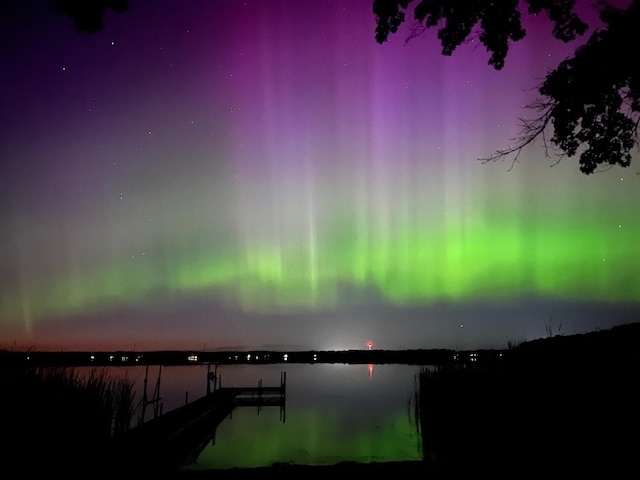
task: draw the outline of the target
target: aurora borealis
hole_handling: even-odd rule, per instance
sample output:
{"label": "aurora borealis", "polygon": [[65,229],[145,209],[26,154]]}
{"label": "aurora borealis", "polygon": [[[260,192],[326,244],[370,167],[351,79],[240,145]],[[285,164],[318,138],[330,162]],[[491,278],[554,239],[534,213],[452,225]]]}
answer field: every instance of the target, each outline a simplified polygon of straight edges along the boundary
{"label": "aurora borealis", "polygon": [[503,71],[487,66],[488,54],[471,43],[448,57],[441,56],[434,32],[405,43],[407,29],[380,46],[374,39],[375,22],[370,0],[305,2],[290,0],[204,1],[130,0],[126,13],[105,12],[103,31],[91,34],[76,31],[72,20],[45,2],[16,2],[2,7],[2,135],[0,143],[0,347],[18,346],[48,349],[213,348],[255,347],[317,349],[364,348],[369,339],[380,349],[504,347],[508,342],[543,336],[550,325],[567,334],[638,320],[640,309],[640,226],[637,213],[640,190],[637,159],[631,167],[585,176],[574,159],[549,159],[539,143],[524,151],[517,162],[480,163],[477,159],[507,145],[518,133],[517,119],[526,115],[541,77],[576,48],[553,39],[546,18],[527,18],[528,37],[512,46]]}

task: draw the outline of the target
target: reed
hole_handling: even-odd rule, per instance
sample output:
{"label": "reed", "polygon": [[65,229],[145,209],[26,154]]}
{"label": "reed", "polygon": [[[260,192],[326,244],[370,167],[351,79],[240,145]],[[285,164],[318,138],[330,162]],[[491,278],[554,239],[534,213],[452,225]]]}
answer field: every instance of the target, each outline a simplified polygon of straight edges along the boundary
{"label": "reed", "polygon": [[86,371],[63,367],[10,367],[0,369],[0,386],[2,390],[0,397],[0,418],[8,462],[28,471],[56,471],[71,472],[93,466],[107,459],[113,437],[129,428],[134,414],[134,384],[125,378],[113,378],[106,370],[97,368]]}
{"label": "reed", "polygon": [[637,468],[637,453],[640,449],[637,433],[640,428],[640,394],[636,386],[640,372],[639,335],[624,329],[618,339],[612,340],[609,334],[576,336],[555,336],[544,341],[524,343],[514,348],[503,363],[487,365],[451,365],[421,370],[416,381],[416,423],[419,427],[425,459],[441,466],[449,472],[459,470],[465,473],[509,473],[517,469],[538,472],[599,473],[610,476],[630,468]]}

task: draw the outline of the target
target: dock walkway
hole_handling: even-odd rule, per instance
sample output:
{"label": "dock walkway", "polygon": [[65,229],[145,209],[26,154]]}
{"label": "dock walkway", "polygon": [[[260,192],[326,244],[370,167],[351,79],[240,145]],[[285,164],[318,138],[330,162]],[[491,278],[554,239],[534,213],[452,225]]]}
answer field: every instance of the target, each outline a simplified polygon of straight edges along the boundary
{"label": "dock walkway", "polygon": [[238,406],[279,406],[281,410],[281,418],[284,422],[284,409],[286,402],[286,374],[281,377],[281,385],[274,387],[263,387],[261,380],[257,387],[239,387],[219,388],[194,401],[140,424],[115,439],[116,455],[129,467],[146,470],[145,471],[175,469],[193,461],[206,445],[214,439],[217,426]]}

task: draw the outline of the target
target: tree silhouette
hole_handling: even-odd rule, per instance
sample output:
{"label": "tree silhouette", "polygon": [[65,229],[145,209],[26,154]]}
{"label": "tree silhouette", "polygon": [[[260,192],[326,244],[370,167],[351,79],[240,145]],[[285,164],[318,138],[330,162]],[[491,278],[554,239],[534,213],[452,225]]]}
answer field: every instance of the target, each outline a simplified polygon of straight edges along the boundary
{"label": "tree silhouette", "polygon": [[67,14],[71,17],[79,31],[89,33],[95,33],[101,31],[104,25],[103,20],[105,11],[109,8],[118,13],[125,12],[128,8],[128,0],[55,0],[54,7],[58,12]]}
{"label": "tree silhouette", "polygon": [[[638,126],[640,119],[640,79],[638,63],[633,56],[637,45],[637,29],[640,25],[640,0],[632,0],[626,8],[617,8],[602,1],[598,5],[603,28],[594,30],[586,42],[548,74],[538,88],[540,98],[526,107],[536,112],[532,119],[520,119],[521,134],[513,140],[513,145],[480,160],[485,162],[512,157],[514,164],[524,148],[541,138],[547,155],[553,154],[559,160],[578,155],[580,172],[589,174],[618,165],[624,167],[630,166],[633,146],[638,144]],[[410,32],[407,42],[429,29],[436,28],[443,55],[452,55],[456,48],[471,37],[477,37],[490,55],[488,64],[499,70],[504,66],[510,43],[522,40],[527,33],[521,22],[521,7],[526,4],[528,14],[546,13],[553,25],[553,37],[566,43],[586,33],[588,25],[575,13],[575,0],[527,0],[523,3],[516,0],[420,0],[411,13],[416,23]],[[411,0],[373,0],[373,12],[376,17],[375,40],[383,44],[406,20]]]}

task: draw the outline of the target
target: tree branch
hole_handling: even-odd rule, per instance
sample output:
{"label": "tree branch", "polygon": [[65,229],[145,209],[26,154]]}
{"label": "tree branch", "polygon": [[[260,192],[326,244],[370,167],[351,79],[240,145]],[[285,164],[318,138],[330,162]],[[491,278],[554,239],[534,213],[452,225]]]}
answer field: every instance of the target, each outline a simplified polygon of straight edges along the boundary
{"label": "tree branch", "polygon": [[[525,119],[521,118],[519,121],[522,134],[511,141],[516,143],[514,146],[498,150],[494,154],[478,159],[483,163],[493,162],[505,159],[513,154],[513,159],[508,171],[510,171],[517,162],[520,155],[523,149],[534,142],[538,137],[542,137],[546,157],[550,157],[549,146],[545,132],[551,121],[554,106],[553,102],[539,100],[527,107],[536,110],[540,113],[535,119]],[[561,154],[558,161],[562,158]]]}

